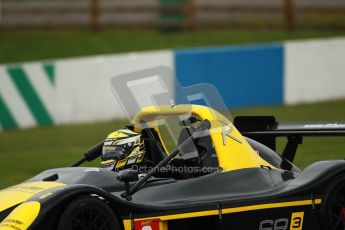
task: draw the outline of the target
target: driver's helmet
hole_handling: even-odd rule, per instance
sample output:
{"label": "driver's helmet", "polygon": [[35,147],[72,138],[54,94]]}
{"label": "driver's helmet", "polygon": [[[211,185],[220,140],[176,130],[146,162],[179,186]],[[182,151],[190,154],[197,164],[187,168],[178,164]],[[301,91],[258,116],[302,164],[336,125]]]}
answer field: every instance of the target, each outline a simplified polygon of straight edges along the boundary
{"label": "driver's helmet", "polygon": [[139,165],[144,162],[145,154],[145,149],[143,140],[142,135],[131,130],[127,128],[125,128],[116,131],[110,134],[106,139],[103,146],[102,152],[102,156],[101,167],[107,169],[117,171],[125,168],[129,168],[135,165]]}

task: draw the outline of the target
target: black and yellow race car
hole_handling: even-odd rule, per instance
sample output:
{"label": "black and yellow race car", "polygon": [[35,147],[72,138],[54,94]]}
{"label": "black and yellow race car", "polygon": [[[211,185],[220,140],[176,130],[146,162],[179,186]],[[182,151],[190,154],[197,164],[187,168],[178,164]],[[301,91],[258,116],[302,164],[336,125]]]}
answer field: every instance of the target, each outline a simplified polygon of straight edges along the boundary
{"label": "black and yellow race car", "polygon": [[[338,123],[278,124],[273,117],[236,117],[233,123],[220,113],[208,107],[196,105],[152,106],[142,109],[133,120],[135,130],[144,136],[145,147],[153,166],[143,173],[130,169],[123,170],[116,173],[101,168],[77,167],[86,161],[92,161],[101,156],[103,141],[85,154],[83,158],[70,167],[47,170],[22,183],[0,191],[0,230],[48,229],[69,230],[75,229],[144,230],[222,229],[243,230],[345,230],[345,160],[325,161],[314,163],[302,171],[292,163],[298,146],[304,136],[330,136],[345,135],[345,124]],[[181,128],[177,148],[169,152],[158,120],[165,116],[170,117],[184,117],[183,121],[175,125]],[[283,154],[275,153],[276,137],[287,137],[288,141]],[[183,153],[191,146],[195,146],[198,154],[184,158]],[[184,169],[174,171],[174,167]]]}

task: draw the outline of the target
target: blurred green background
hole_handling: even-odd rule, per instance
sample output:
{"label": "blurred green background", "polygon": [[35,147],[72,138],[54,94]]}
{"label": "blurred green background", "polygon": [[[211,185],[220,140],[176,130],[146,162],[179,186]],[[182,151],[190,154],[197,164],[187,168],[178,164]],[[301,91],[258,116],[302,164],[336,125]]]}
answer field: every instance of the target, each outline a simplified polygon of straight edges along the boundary
{"label": "blurred green background", "polygon": [[[155,0],[145,1],[125,0],[77,0],[73,1],[53,0],[46,1],[34,0],[3,0],[0,9],[0,64],[7,63],[32,61],[46,59],[66,58],[87,55],[142,51],[162,49],[174,49],[190,47],[211,46],[276,42],[299,39],[309,39],[345,36],[345,5],[343,1],[333,0],[328,1],[314,0],[309,1],[275,0],[259,1],[231,1],[221,0],[215,1],[171,0]],[[0,132],[0,188],[18,183],[46,169],[67,166],[80,158],[87,149],[106,137],[108,133],[121,127],[127,121],[113,121],[101,123],[38,128]],[[275,115],[278,121],[337,121],[345,120],[345,100],[290,106],[270,106],[238,109],[231,111],[233,116],[240,115]],[[299,167],[304,168],[315,161],[327,159],[345,159],[345,138],[336,138],[305,138],[296,158],[296,163]],[[89,165],[98,166],[97,161]]]}
{"label": "blurred green background", "polygon": [[[10,131],[0,134],[0,160],[1,164],[0,171],[0,187],[2,188],[23,181],[44,170],[51,168],[68,166],[72,163],[80,158],[86,150],[107,136],[111,132],[122,127],[127,121],[112,121],[103,123],[43,128],[37,128],[20,131]],[[233,117],[239,115],[275,115],[278,121],[339,121],[344,120],[345,108],[345,100],[330,102],[292,106],[270,106],[239,109],[231,111]],[[321,138],[304,138],[303,142],[298,151],[295,162],[299,167],[304,168],[315,161],[334,159],[345,159],[345,137],[323,137]],[[99,166],[99,159],[94,162],[86,164],[92,166]],[[280,151],[286,139],[280,141]]]}
{"label": "blurred green background", "polygon": [[129,30],[113,29],[105,29],[97,32],[86,29],[73,29],[45,30],[40,29],[26,30],[6,30],[0,32],[0,63],[26,61],[45,59],[49,59],[87,55],[152,50],[207,46],[228,45],[260,43],[273,42],[279,42],[287,40],[332,37],[345,35],[345,31],[333,30],[319,30],[315,29],[288,31],[281,29],[271,30],[272,29],[234,29],[212,30],[182,31],[162,32],[151,29],[133,29]]}

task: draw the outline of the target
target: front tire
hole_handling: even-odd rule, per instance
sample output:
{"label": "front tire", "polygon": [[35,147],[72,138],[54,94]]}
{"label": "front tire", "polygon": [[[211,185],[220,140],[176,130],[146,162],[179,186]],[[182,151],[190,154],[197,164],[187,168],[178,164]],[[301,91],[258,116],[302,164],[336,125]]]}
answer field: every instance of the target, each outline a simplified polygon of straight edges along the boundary
{"label": "front tire", "polygon": [[345,230],[345,174],[342,174],[333,181],[330,185],[328,189],[324,198],[323,204],[321,207],[321,212],[322,230]]}
{"label": "front tire", "polygon": [[87,196],[83,196],[74,200],[64,209],[58,224],[58,230],[119,230],[121,229],[119,221],[114,213],[110,207],[103,201],[95,197]]}

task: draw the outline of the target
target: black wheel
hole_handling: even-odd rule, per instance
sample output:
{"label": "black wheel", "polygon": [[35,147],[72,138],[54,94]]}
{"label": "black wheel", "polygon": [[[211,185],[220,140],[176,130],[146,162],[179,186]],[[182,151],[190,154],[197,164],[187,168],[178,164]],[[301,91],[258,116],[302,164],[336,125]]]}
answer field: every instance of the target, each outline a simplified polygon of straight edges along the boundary
{"label": "black wheel", "polygon": [[330,187],[325,196],[321,210],[321,216],[324,230],[345,230],[345,175],[342,175],[336,179],[332,182]]}
{"label": "black wheel", "polygon": [[117,218],[110,207],[103,201],[98,198],[89,196],[83,196],[74,200],[64,209],[58,225],[58,230],[121,230],[119,222]]}

